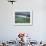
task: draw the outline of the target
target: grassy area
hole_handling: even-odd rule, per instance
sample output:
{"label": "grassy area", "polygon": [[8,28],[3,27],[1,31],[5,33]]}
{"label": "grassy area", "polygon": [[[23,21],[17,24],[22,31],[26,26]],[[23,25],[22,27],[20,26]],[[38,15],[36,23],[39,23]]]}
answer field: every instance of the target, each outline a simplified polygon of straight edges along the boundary
{"label": "grassy area", "polygon": [[15,23],[30,23],[30,18],[18,17],[15,18]]}

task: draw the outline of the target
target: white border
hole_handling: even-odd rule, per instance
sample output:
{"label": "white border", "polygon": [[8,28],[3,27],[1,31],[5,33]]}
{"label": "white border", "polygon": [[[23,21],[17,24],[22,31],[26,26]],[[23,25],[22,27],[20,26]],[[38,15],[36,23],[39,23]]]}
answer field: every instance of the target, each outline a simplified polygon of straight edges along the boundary
{"label": "white border", "polygon": [[30,12],[31,17],[30,18],[30,23],[15,23],[15,14],[14,17],[14,25],[32,25],[33,24],[33,20],[32,16],[33,18],[32,11],[33,10],[17,10],[14,12]]}

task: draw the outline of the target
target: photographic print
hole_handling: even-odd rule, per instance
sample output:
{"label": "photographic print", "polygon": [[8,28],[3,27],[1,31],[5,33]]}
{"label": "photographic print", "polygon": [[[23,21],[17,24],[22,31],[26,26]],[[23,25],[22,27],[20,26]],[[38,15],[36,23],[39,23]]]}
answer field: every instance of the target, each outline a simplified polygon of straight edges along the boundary
{"label": "photographic print", "polygon": [[15,24],[20,25],[32,25],[32,12],[28,11],[16,11],[15,14]]}

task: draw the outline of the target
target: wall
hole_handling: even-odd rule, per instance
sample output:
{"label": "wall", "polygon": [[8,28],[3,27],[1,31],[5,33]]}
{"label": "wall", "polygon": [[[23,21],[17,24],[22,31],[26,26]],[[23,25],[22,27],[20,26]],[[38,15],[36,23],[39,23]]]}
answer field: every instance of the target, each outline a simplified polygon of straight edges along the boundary
{"label": "wall", "polygon": [[[41,41],[39,40],[44,40],[42,41],[46,40],[46,35],[45,37],[46,33],[46,20],[45,22],[46,18],[46,0],[17,0],[16,3],[13,4],[13,5],[9,2],[6,1],[8,0],[0,0],[0,40],[7,40],[14,39],[18,36],[15,36],[19,33],[17,32],[26,32],[31,34],[31,38],[34,40]],[[33,11],[33,25],[31,26],[15,26],[14,23],[14,15],[16,10],[23,10],[21,9],[26,10],[24,9],[28,10],[32,9]],[[17,34],[16,35],[16,33],[17,33]]]}

